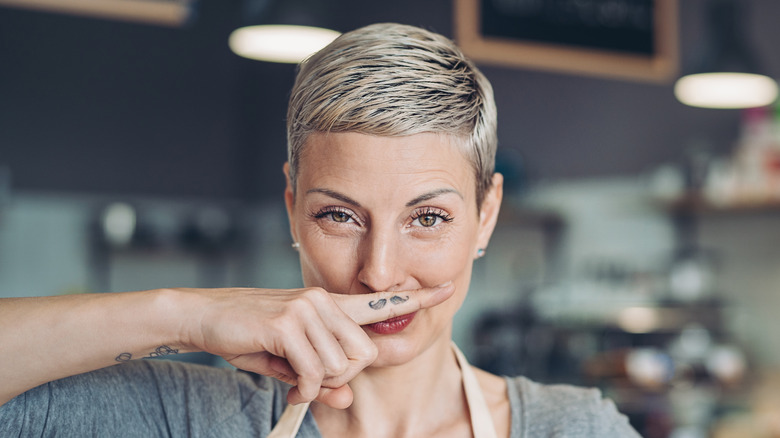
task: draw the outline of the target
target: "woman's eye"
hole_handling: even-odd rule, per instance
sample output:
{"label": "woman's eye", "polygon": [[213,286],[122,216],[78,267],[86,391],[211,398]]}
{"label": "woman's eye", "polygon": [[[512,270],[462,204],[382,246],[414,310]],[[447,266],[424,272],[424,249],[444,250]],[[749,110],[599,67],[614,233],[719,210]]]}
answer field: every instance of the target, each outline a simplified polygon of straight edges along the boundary
{"label": "woman's eye", "polygon": [[443,210],[432,208],[425,208],[414,213],[412,217],[412,225],[417,227],[432,228],[437,227],[444,222],[448,222],[452,221],[452,217],[447,212]]}
{"label": "woman's eye", "polygon": [[424,215],[417,218],[417,220],[421,226],[426,227],[431,227],[437,224],[438,224],[441,219],[440,217],[436,215],[428,214],[429,215]]}
{"label": "woman's eye", "polygon": [[330,213],[331,219],[335,222],[344,223],[348,222],[351,218],[350,217],[347,213],[336,211],[337,212],[332,212]]}
{"label": "woman's eye", "polygon": [[354,214],[349,211],[333,208],[324,208],[318,212],[311,215],[314,218],[318,220],[324,220],[328,222],[332,222],[341,224],[352,223],[357,223],[359,222]]}

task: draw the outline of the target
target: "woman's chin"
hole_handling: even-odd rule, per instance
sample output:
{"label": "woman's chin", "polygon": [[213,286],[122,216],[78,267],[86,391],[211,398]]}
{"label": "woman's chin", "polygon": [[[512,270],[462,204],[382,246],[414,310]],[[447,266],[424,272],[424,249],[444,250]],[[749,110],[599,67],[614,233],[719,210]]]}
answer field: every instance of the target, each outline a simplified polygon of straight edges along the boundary
{"label": "woman's chin", "polygon": [[377,358],[371,366],[376,368],[396,366],[405,364],[413,360],[421,355],[437,342],[436,337],[432,337],[430,332],[422,330],[422,325],[411,323],[408,327],[394,333],[379,333],[383,329],[376,330],[363,326],[377,347],[378,351]]}

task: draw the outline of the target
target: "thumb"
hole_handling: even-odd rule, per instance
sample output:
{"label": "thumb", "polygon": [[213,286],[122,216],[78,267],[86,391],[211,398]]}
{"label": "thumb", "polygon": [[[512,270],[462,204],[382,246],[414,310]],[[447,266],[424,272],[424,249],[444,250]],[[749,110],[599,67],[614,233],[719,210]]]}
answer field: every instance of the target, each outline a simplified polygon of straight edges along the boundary
{"label": "thumb", "polygon": [[[346,409],[353,403],[353,393],[351,389],[348,385],[344,385],[337,388],[329,388],[321,387],[315,400],[325,404],[336,409]],[[297,386],[294,386],[288,391],[287,398],[288,403],[293,404],[298,404],[307,402],[311,400],[302,396]]]}
{"label": "thumb", "polygon": [[338,388],[321,388],[318,396],[316,400],[329,406],[336,409],[346,409],[353,403],[353,393],[349,385],[344,385]]}

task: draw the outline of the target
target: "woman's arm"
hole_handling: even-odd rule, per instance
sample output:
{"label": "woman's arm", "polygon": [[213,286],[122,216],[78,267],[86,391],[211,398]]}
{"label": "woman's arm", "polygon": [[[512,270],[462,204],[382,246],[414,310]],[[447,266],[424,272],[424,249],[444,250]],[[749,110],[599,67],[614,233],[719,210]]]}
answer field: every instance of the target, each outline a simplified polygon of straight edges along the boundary
{"label": "woman's arm", "polygon": [[0,382],[0,405],[27,390],[46,382],[116,364],[134,358],[148,357],[159,348],[171,353],[188,351],[180,341],[180,325],[177,321],[177,291],[145,291],[129,293],[93,294],[32,298],[12,298],[0,300]]}
{"label": "woman's arm", "polygon": [[273,377],[295,386],[287,397],[291,402],[298,403],[317,399],[335,407],[347,407],[353,399],[347,383],[374,360],[377,349],[360,326],[441,303],[452,295],[454,288],[449,286],[403,292],[408,300],[378,309],[368,304],[390,299],[401,292],[388,292],[360,295],[331,294],[319,288],[291,290],[241,289],[166,289],[149,291],[33,298],[0,299],[0,398],[0,404],[40,384],[134,359],[194,351],[204,351],[222,356],[237,367]]}

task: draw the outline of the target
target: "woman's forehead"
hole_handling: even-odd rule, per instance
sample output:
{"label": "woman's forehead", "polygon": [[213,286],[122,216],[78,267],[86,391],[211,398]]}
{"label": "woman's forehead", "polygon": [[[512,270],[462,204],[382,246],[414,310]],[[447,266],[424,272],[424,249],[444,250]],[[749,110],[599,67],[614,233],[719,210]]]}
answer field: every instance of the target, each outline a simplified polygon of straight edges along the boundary
{"label": "woman's forehead", "polygon": [[347,133],[319,133],[311,135],[307,141],[300,162],[301,171],[311,171],[337,169],[344,170],[345,167],[353,167],[358,171],[374,171],[391,173],[418,170],[418,171],[433,170],[440,167],[468,170],[471,166],[457,143],[450,136],[431,133],[426,133],[395,137],[383,137],[351,132]]}
{"label": "woman's forehead", "polygon": [[299,164],[298,182],[304,191],[316,187],[337,185],[347,187],[371,189],[382,187],[410,188],[416,185],[450,187],[464,194],[473,192],[475,181],[471,165],[451,136],[434,134],[418,134],[401,137],[379,137],[356,133],[313,134],[308,140]]}

